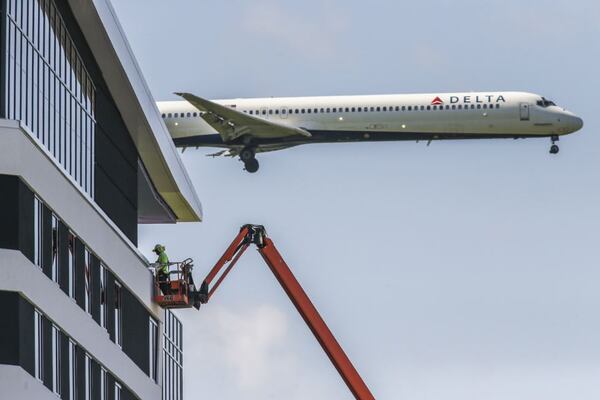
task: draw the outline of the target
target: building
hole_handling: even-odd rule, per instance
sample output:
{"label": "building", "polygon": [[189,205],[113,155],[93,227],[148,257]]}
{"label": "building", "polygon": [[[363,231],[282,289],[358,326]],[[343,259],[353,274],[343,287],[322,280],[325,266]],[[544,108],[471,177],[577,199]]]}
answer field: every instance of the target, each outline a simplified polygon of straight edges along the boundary
{"label": "building", "polygon": [[8,399],[182,399],[182,326],[175,316],[153,304],[153,278],[146,261],[137,248],[137,224],[200,221],[202,208],[108,0],[0,0],[0,305],[0,394]]}

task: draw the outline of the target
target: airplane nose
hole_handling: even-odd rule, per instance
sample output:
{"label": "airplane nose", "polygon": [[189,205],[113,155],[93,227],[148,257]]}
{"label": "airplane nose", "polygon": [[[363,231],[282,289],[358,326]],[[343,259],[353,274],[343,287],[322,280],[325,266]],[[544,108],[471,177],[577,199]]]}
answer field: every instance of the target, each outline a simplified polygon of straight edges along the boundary
{"label": "airplane nose", "polygon": [[580,130],[583,126],[583,121],[580,117],[574,116],[570,118],[569,117],[568,126],[570,132],[574,132]]}

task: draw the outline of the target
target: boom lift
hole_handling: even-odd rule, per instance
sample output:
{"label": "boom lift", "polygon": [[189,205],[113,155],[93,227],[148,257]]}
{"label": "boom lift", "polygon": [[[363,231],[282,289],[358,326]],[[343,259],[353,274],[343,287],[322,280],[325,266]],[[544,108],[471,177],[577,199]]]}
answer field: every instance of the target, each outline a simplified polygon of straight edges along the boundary
{"label": "boom lift", "polygon": [[[197,306],[201,303],[207,303],[248,247],[254,244],[276,278],[308,326],[338,372],[354,396],[358,400],[374,400],[374,397],[329,329],[276,248],[273,242],[266,234],[264,227],[259,225],[244,225],[237,236],[203,281],[199,291],[195,291],[193,281],[180,282],[171,280],[171,287],[174,291],[172,295],[165,295],[161,296],[157,293],[156,301],[164,308],[177,308]],[[177,263],[177,269],[182,271],[175,273],[180,279],[191,278],[191,262]],[[210,284],[216,279],[215,284],[210,288]],[[157,281],[157,290],[160,283]]]}

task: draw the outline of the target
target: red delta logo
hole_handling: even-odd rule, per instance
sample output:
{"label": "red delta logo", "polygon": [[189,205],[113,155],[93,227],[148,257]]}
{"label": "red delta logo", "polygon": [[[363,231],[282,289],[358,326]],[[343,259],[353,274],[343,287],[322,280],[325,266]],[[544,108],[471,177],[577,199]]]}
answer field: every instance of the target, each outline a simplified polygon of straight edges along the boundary
{"label": "red delta logo", "polygon": [[442,99],[438,96],[437,96],[432,100],[431,104],[434,105],[438,105],[443,104],[443,103]]}

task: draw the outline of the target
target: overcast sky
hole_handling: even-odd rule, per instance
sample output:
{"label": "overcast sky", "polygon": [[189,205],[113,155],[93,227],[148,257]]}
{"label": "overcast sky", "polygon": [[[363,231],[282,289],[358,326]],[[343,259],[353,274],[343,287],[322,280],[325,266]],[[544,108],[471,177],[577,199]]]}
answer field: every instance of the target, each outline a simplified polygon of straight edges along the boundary
{"label": "overcast sky", "polygon": [[[207,98],[432,92],[483,90],[522,90],[540,93],[584,118],[585,129],[560,141],[561,154],[549,156],[549,139],[434,142],[429,147],[415,142],[309,145],[259,156],[261,170],[255,175],[246,174],[237,160],[204,157],[215,149],[187,150],[182,157],[204,206],[205,223],[145,227],[140,230],[140,248],[149,257],[154,242],[164,243],[172,260],[194,257],[199,282],[245,222],[264,224],[291,267],[378,399],[520,400],[600,399],[600,129],[598,108],[600,48],[600,4],[596,1],[433,1],[421,2],[332,0],[274,1],[112,0],[116,10],[156,100],[175,99],[174,91],[188,91]],[[178,312],[185,325],[185,393],[188,399],[343,399],[352,397],[256,252],[248,252],[210,303],[199,311]]]}

